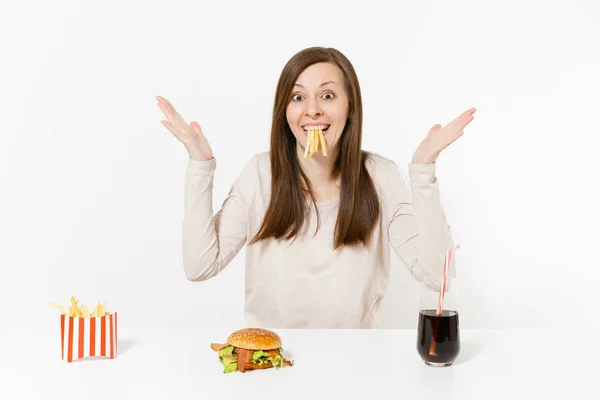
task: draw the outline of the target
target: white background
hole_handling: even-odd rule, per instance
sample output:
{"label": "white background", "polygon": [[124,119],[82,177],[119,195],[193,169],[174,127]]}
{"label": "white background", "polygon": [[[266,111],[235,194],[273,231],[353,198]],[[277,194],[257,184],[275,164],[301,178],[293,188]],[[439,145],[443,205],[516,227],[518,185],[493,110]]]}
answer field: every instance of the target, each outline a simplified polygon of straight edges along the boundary
{"label": "white background", "polygon": [[[244,249],[217,278],[197,283],[186,281],[181,261],[181,230],[186,150],[159,122],[164,117],[156,104],[156,94],[170,99],[186,120],[198,120],[209,139],[218,162],[214,195],[215,211],[221,205],[239,171],[254,153],[267,151],[273,100],[279,73],[289,58],[307,46],[328,46],[342,51],[352,62],[360,79],[364,106],[364,148],[395,160],[405,172],[415,148],[435,123],[445,124],[470,107],[479,109],[464,135],[441,154],[436,167],[445,211],[460,249],[455,253],[460,283],[461,327],[469,328],[591,327],[594,321],[585,317],[600,307],[596,292],[600,279],[597,145],[600,80],[600,6],[594,1],[425,1],[417,2],[333,1],[272,2],[258,1],[104,1],[100,2],[60,1],[4,2],[0,9],[0,269],[1,325],[21,327],[58,324],[58,312],[46,306],[49,300],[66,305],[73,294],[89,307],[107,299],[109,308],[119,311],[119,326],[238,327],[244,325]],[[419,288],[392,250],[393,272],[382,312],[382,328],[415,328]]]}

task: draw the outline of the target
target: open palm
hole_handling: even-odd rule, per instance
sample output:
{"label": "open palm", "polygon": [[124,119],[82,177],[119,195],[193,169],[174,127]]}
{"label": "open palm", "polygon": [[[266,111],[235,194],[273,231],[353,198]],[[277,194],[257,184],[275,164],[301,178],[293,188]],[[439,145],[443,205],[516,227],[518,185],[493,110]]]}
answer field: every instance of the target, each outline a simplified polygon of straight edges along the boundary
{"label": "open palm", "polygon": [[452,121],[443,127],[438,124],[434,125],[427,134],[426,138],[422,141],[414,155],[413,162],[429,163],[434,162],[442,151],[464,134],[464,129],[474,118],[475,108],[471,108],[460,115]]}

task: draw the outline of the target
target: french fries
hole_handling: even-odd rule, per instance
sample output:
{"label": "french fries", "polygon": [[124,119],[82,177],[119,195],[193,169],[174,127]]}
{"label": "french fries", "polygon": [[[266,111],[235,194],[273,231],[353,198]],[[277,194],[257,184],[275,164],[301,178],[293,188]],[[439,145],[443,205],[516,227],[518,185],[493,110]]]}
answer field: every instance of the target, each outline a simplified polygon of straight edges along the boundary
{"label": "french fries", "polygon": [[322,130],[310,129],[307,132],[307,143],[305,147],[304,159],[310,157],[319,151],[320,146],[322,153],[323,156],[327,156],[326,143]]}
{"label": "french fries", "polygon": [[322,131],[318,131],[320,136],[319,135],[321,147],[322,148],[322,152],[323,156],[327,156],[326,145],[326,143]]}
{"label": "french fries", "polygon": [[72,296],[70,300],[71,304],[70,308],[66,308],[54,302],[49,302],[48,305],[52,307],[56,308],[63,314],[67,316],[74,317],[82,318],[97,317],[102,317],[114,313],[106,308],[106,301],[102,304],[98,302],[94,311],[90,313],[88,309],[85,305],[79,303],[79,300]]}

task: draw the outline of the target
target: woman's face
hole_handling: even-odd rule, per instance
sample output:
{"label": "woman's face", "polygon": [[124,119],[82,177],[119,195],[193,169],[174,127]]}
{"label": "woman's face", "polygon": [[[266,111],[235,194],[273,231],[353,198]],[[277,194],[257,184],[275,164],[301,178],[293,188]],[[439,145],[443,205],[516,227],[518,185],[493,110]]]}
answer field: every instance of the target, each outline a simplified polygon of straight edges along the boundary
{"label": "woman's face", "polygon": [[[307,125],[324,125],[328,128],[323,132],[328,151],[336,147],[343,131],[348,117],[348,98],[344,86],[344,78],[342,70],[334,64],[324,62],[311,65],[302,72],[295,83],[286,112],[287,121],[291,130],[303,149],[307,144],[307,131],[303,128]],[[314,154],[320,156],[320,152]]]}

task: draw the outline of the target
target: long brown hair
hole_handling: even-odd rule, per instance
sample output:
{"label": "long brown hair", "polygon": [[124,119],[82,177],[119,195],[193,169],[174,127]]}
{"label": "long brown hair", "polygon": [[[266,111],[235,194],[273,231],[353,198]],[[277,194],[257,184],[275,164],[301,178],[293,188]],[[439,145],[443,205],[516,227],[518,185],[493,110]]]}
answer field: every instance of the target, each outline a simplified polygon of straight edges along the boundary
{"label": "long brown hair", "polygon": [[[365,166],[369,153],[361,150],[362,132],[362,98],[357,76],[351,63],[342,53],[333,48],[311,47],[298,52],[285,65],[280,76],[275,95],[270,144],[271,184],[271,196],[269,205],[260,228],[249,244],[271,238],[288,240],[297,237],[306,221],[307,207],[304,193],[307,189],[314,204],[315,200],[310,181],[301,167],[297,155],[297,141],[287,122],[286,111],[295,84],[300,74],[308,67],[316,63],[327,62],[336,65],[342,70],[349,104],[347,122],[338,144],[339,148],[332,173],[331,178],[336,179],[341,176],[340,201],[334,236],[334,249],[345,246],[367,245],[380,215],[379,199],[373,182]],[[319,217],[317,208],[317,222]]]}

